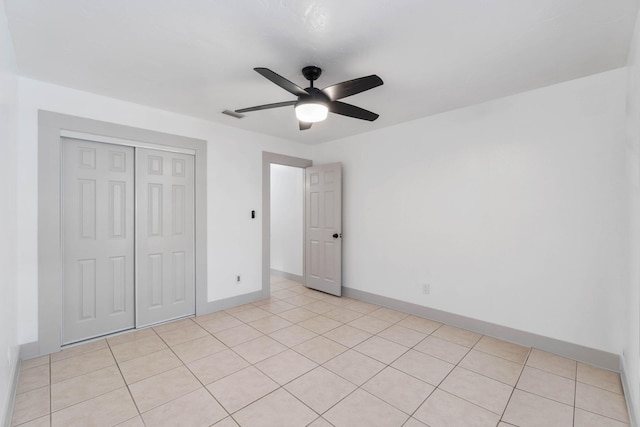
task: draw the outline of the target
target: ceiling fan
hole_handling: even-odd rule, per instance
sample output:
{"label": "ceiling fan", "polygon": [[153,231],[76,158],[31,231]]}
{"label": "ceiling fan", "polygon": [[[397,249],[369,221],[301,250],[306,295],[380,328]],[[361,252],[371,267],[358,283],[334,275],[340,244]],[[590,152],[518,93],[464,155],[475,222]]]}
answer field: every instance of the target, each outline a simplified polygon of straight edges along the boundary
{"label": "ceiling fan", "polygon": [[373,121],[377,119],[379,115],[359,107],[339,101],[337,100],[383,85],[382,79],[376,75],[371,75],[347,81],[320,89],[314,87],[314,81],[321,75],[322,71],[318,66],[307,66],[302,69],[303,76],[310,82],[310,87],[303,89],[297,85],[267,68],[258,67],[253,69],[266,78],[287,91],[299,97],[295,100],[268,104],[235,110],[236,113],[240,113],[289,106],[294,106],[299,123],[299,130],[305,130],[311,128],[312,124],[326,119],[328,112],[342,115],[363,120]]}

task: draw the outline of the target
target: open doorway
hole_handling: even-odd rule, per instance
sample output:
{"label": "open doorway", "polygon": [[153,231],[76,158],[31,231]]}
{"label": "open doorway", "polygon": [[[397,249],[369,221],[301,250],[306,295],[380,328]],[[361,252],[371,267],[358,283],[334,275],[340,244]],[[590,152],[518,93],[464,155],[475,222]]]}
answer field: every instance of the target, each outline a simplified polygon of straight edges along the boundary
{"label": "open doorway", "polygon": [[304,169],[305,182],[304,189],[304,215],[303,248],[301,256],[303,260],[302,275],[305,279],[299,282],[305,286],[337,296],[341,296],[342,282],[342,169],[341,163],[336,163],[314,166],[310,160],[303,159],[271,153],[263,152],[263,167],[262,180],[263,184],[262,259],[262,297],[268,299],[271,295],[271,265],[272,217],[271,208],[272,204],[271,173],[272,165],[281,165]]}
{"label": "open doorway", "polygon": [[[270,282],[272,266],[271,260],[272,258],[272,214],[271,210],[272,202],[272,188],[271,184],[272,176],[272,165],[280,165],[299,170],[302,175],[300,179],[303,180],[304,172],[304,168],[312,166],[312,161],[310,160],[267,152],[263,152],[263,160],[262,181],[263,185],[262,224],[262,231],[263,235],[262,242],[262,290],[264,299],[270,297]],[[302,228],[300,243],[301,249],[299,254],[300,262],[298,272],[290,274],[298,275],[301,277],[292,279],[304,284],[304,213],[304,205],[301,207],[299,219]],[[285,262],[276,260],[276,267],[284,268]],[[301,182],[302,187],[300,197],[304,198],[304,184]],[[298,238],[290,236],[284,240],[296,241]],[[275,223],[280,223],[284,218],[278,218]],[[285,269],[293,269],[290,265]],[[276,237],[276,240],[283,239],[280,237]],[[277,258],[282,255],[274,254]],[[287,173],[292,171],[284,169]],[[281,197],[278,194],[276,198]]]}
{"label": "open doorway", "polygon": [[305,169],[301,168],[271,163],[270,182],[271,196],[271,231],[270,250],[271,254],[270,267],[272,276],[285,278],[300,283],[304,283],[304,190]]}

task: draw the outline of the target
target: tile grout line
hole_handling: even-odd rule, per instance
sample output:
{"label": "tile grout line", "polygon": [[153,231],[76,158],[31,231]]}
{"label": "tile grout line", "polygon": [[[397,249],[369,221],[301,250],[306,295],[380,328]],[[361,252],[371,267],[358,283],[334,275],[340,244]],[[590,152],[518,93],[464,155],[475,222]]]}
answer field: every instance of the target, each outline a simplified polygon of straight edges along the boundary
{"label": "tile grout line", "polygon": [[[469,349],[467,351],[459,360],[453,367],[442,379],[434,388],[434,389],[418,406],[412,413],[409,418],[414,418],[414,415],[437,390],[451,395],[455,397],[471,404],[484,410],[488,410],[487,409],[475,403],[463,398],[448,392],[440,388],[440,387],[444,382],[459,365],[470,352],[474,347],[466,347]],[[429,336],[430,336],[446,324],[441,324],[441,326],[435,329]],[[448,342],[452,342],[445,339],[442,339]],[[476,344],[480,340],[482,336],[476,342]],[[444,361],[446,362],[451,364],[450,362]]]}
{"label": "tile grout line", "polygon": [[[50,425],[53,425],[53,413],[61,411],[79,404],[84,403],[96,398],[115,391],[114,389],[80,401],[55,411],[53,410],[52,403],[52,390],[53,386],[52,379],[52,365],[54,362],[50,361],[50,370],[49,368],[50,384]],[[110,353],[114,360],[114,365],[99,368],[95,370],[79,375],[74,376],[58,382],[57,384],[70,380],[76,379],[85,375],[115,366],[116,366],[135,406],[139,417],[140,413],[134,400],[129,390],[126,382],[115,357],[107,340],[103,338],[108,349],[109,349]],[[73,358],[82,356],[99,351],[104,350],[104,348],[91,351],[59,360],[68,360]],[[125,422],[136,417],[133,417],[129,419],[121,422]]]}
{"label": "tile grout line", "polygon": [[[354,348],[345,346],[343,346],[347,348],[346,349],[323,363],[324,364],[320,364],[311,370],[304,373],[294,379],[291,380],[285,384],[279,387],[299,401],[313,412],[318,415],[319,419],[322,415],[326,413],[339,403],[341,402],[357,391],[359,389],[362,387],[352,383],[345,378],[342,379],[344,379],[352,384],[356,386],[356,388],[339,400],[332,405],[323,412],[319,413],[312,408],[311,408],[297,396],[294,394],[290,392],[284,387],[285,385],[290,383],[312,371],[318,368],[319,367],[323,367],[323,369],[327,370],[323,365],[331,360],[332,360],[338,357],[343,354],[347,351]],[[339,344],[342,345],[342,344],[330,339],[330,338],[326,337],[322,334],[318,334],[317,337],[312,338],[304,341],[301,343],[295,345],[299,345],[312,339],[319,337],[323,337]],[[298,322],[296,322],[293,324],[299,326],[314,333],[316,333],[316,332],[306,328],[304,328],[305,327],[298,324],[305,321],[309,319],[305,319]],[[307,356],[301,353],[300,353],[292,347],[288,347],[288,348],[303,357],[308,358]],[[331,319],[337,321],[341,323],[343,325],[337,326],[337,327],[325,332],[326,333],[341,326],[348,324],[336,319]],[[364,314],[354,319],[352,320],[355,320],[359,318],[364,317]],[[385,364],[385,368],[381,369],[383,370],[387,367],[391,366],[389,364]],[[267,394],[268,395],[274,392],[275,392],[275,390]],[[301,308],[304,306],[299,306],[296,308]],[[391,326],[396,323],[392,323],[389,327],[391,327]],[[362,389],[365,392],[369,394],[366,390]],[[315,363],[318,363],[314,361],[315,360],[310,359]],[[342,378],[339,374],[337,374],[335,375],[337,375]],[[378,399],[380,399],[376,396],[373,396]],[[348,307],[349,304],[344,305]],[[372,337],[376,335],[377,334],[373,334]],[[371,356],[364,355],[364,356],[369,357]],[[390,403],[384,402],[388,405]],[[404,355],[407,352],[403,352]],[[397,357],[401,357],[403,355],[401,355]],[[332,371],[328,370],[330,372],[334,373]],[[366,339],[370,339],[371,337],[370,337]],[[356,349],[355,351],[359,353]],[[256,369],[258,369],[259,370],[260,369],[256,367]],[[287,319],[285,318],[285,320],[289,320]],[[363,340],[363,342],[365,341],[367,340]],[[383,329],[386,330],[387,328]],[[389,405],[392,406],[393,408],[393,405]],[[313,316],[316,317],[318,316]],[[408,348],[407,351],[409,350]],[[282,353],[277,353],[280,354]]]}
{"label": "tile grout line", "polygon": [[[235,411],[234,412],[234,413],[229,415],[233,420],[237,422],[237,420],[232,416],[247,407],[263,398],[272,394],[281,389],[293,397],[306,407],[310,409],[313,412],[318,415],[318,418],[322,417],[322,414],[318,414],[318,412],[311,408],[304,402],[299,399],[299,397],[292,393],[288,391],[285,387],[288,383],[289,384],[297,379],[318,368],[318,367],[322,367],[322,364],[319,364],[311,359],[309,359],[306,355],[302,354],[295,350],[291,347],[285,345],[286,348],[287,346],[287,350],[284,350],[265,359],[259,361],[255,363],[252,363],[244,358],[243,356],[234,351],[232,347],[227,347],[228,349],[232,351],[244,360],[249,363],[251,367],[253,367],[260,372],[266,376],[271,380],[278,385],[278,388],[262,396],[254,401],[248,403],[244,406]],[[256,365],[259,363],[272,357],[273,357],[277,356],[288,350],[289,350],[293,351],[302,357],[306,358],[306,359],[310,360],[318,365],[309,371],[306,372],[299,375],[299,376],[292,379],[286,383],[281,385],[266,373],[259,369]],[[250,324],[239,318],[230,313],[229,314],[231,315],[235,318],[240,321],[245,325],[252,327]],[[296,322],[289,326],[297,325],[307,330],[310,330],[298,324],[299,322]],[[272,339],[274,338],[269,337],[269,334],[265,334],[260,331],[258,332],[261,332],[262,336],[266,336]],[[297,345],[301,344],[310,340],[314,338],[310,338],[309,340],[306,340],[301,343],[295,344]],[[348,396],[348,395],[339,401],[335,403],[337,404],[338,403]],[[344,352],[341,352],[341,353],[335,356],[334,358],[344,353]],[[233,373],[223,377],[224,378],[225,378],[231,375],[233,375]],[[289,320],[280,316],[278,317],[280,317],[288,321],[290,321]],[[317,336],[323,336],[322,334],[318,334]],[[299,308],[303,306],[298,306],[295,308]],[[273,315],[277,315],[278,314],[272,313]],[[272,331],[271,333],[278,331],[276,330],[277,331]],[[313,423],[317,418],[312,421]],[[245,342],[248,342],[252,340],[249,340]],[[241,345],[243,343],[241,343],[237,345]],[[301,322],[305,321],[306,320],[302,320]],[[253,338],[256,339],[261,337],[256,337],[258,338]],[[280,328],[282,329],[286,328],[285,326],[284,328]],[[356,391],[358,387],[356,386]],[[223,378],[216,380],[217,381],[221,379]],[[223,408],[225,407],[221,405]],[[316,317],[318,316],[313,316]],[[255,319],[258,320],[260,319]],[[344,351],[346,352],[347,350]],[[225,410],[226,412],[226,407]],[[327,411],[329,410],[328,408]]]}
{"label": "tile grout line", "polygon": [[[398,410],[404,414],[407,414],[404,411],[392,404],[370,393],[362,387],[386,369],[389,368],[398,369],[392,366],[392,364],[406,354],[421,342],[429,336],[430,336],[444,324],[441,324],[429,334],[428,334],[422,339],[417,343],[411,347],[407,347],[406,351],[404,352],[387,364],[368,355],[363,353],[356,349],[354,347],[364,342],[373,337],[377,337],[383,339],[387,339],[378,335],[388,329],[397,324],[405,318],[399,320],[385,328],[381,330],[376,334],[372,334],[372,336],[364,340],[360,343],[350,348],[349,349],[354,351],[366,357],[372,358],[372,359],[382,363],[386,366],[376,373],[370,378],[360,385],[354,384],[357,388],[342,399],[335,403],[332,407],[336,405],[340,402],[345,399],[359,389],[381,400],[392,407]],[[409,418],[403,424],[409,421],[422,404],[438,389],[437,385],[422,402],[418,406],[410,415],[409,413]],[[434,386],[433,385],[423,380],[401,370],[397,370],[400,372],[426,384],[430,386]],[[441,380],[439,384],[441,384],[448,375],[452,372],[456,365],[454,365],[454,368]],[[386,340],[393,343],[406,347],[403,345],[390,340]],[[339,373],[337,375],[346,380],[350,382],[349,380],[343,377]],[[335,355],[337,356],[324,363],[326,363],[341,355]],[[465,355],[471,350],[470,348]],[[325,413],[331,409],[329,408]],[[346,323],[343,325],[347,325]],[[368,333],[370,332],[364,331]]]}
{"label": "tile grout line", "polygon": [[573,415],[572,426],[574,426],[575,427],[576,409],[577,394],[578,374],[578,364],[576,361],[575,370],[574,393],[573,406]]}
{"label": "tile grout line", "polygon": [[[358,388],[351,393],[339,401],[335,403],[332,407],[336,405],[340,402],[345,399],[354,392],[358,389],[362,389],[365,393],[371,394],[366,390],[361,388],[381,372],[388,368],[397,369],[391,365],[404,355],[408,353],[412,349],[421,353],[421,354],[425,354],[414,348],[425,339],[430,336],[444,325],[445,324],[441,324],[422,339],[417,343],[411,347],[408,347],[407,350],[397,357],[390,363],[385,365],[385,367],[375,374],[361,385],[354,384]],[[446,379],[473,348],[474,347],[470,347],[462,346],[468,348],[467,352],[465,353],[449,372],[434,388],[431,393],[427,396],[409,416],[409,417],[405,423],[409,421],[417,411],[436,390],[438,390],[440,385]],[[377,336],[378,338],[385,339],[387,338],[381,337],[380,338],[379,334],[397,324],[409,316],[407,316],[399,320],[394,323],[390,322],[391,324],[387,327],[381,330],[377,333],[357,344],[356,346],[364,342],[373,337]],[[411,374],[405,372],[400,369],[399,371],[428,385],[433,387],[433,385]],[[353,347],[347,348],[367,357],[371,358],[374,360],[381,362],[381,361],[361,352]],[[392,404],[383,400],[375,395],[371,395],[381,400],[392,407],[399,410],[403,413],[406,414],[406,413]],[[472,402],[470,402],[465,399],[459,398],[462,400],[464,400],[480,408],[486,409]],[[450,364],[450,362],[437,358],[433,356],[427,355],[428,356],[433,357],[437,359]],[[407,347],[403,345],[395,342],[396,341],[386,340],[393,343]],[[346,380],[350,382],[349,380],[343,377],[339,373],[337,375]],[[343,352],[328,361],[330,361],[339,356],[345,352]],[[478,343],[482,337],[481,335],[474,345]],[[444,341],[453,342],[448,340],[444,339]],[[348,325],[348,323],[344,323],[343,325]],[[355,325],[351,327],[357,328]],[[446,391],[439,389],[442,391],[446,393]],[[410,328],[406,329],[414,330]],[[480,375],[484,376],[484,375],[477,373]],[[368,333],[368,331],[363,331]],[[420,332],[419,330],[415,332]],[[325,413],[329,410],[328,409]]]}
{"label": "tile grout line", "polygon": [[[253,366],[268,377],[279,385],[278,389],[274,390],[271,392],[262,397],[263,398],[271,394],[280,389],[287,393],[297,400],[306,407],[317,415],[318,417],[313,420],[312,423],[316,421],[317,419],[322,417],[322,414],[327,412],[330,408],[325,411],[326,412],[320,413],[319,413],[315,410],[309,406],[303,401],[295,394],[294,394],[285,388],[285,386],[295,381],[305,375],[315,370],[320,367],[321,367],[325,369],[328,369],[323,367],[323,364],[320,364],[294,349],[292,348],[294,347],[321,336],[324,336],[321,334],[317,334],[317,336],[304,341],[295,345],[295,346],[291,347],[287,345],[284,346],[288,348],[287,349],[266,359],[264,359],[251,366]],[[268,373],[262,371],[259,367],[255,366],[256,364],[261,362],[277,356],[281,354],[285,351],[288,351],[286,350],[290,350],[294,352],[300,356],[308,360],[317,365],[318,366],[316,366],[310,370],[303,373],[283,384],[278,383],[275,379],[270,377]],[[291,326],[299,326],[304,329],[314,333],[317,333],[314,331],[312,331],[299,325],[300,322],[304,322],[306,320],[302,320],[302,321],[294,323],[293,322]],[[343,352],[342,352],[335,356],[328,360],[331,360],[339,356],[345,352],[350,348],[346,348],[348,349]],[[350,393],[342,399],[339,400],[336,404],[341,401],[349,395],[352,393]],[[335,406],[336,405],[332,405],[331,407]],[[267,336],[270,334],[266,334]],[[356,384],[356,388],[357,390],[357,386]],[[283,329],[287,328],[285,327],[286,328],[281,328]],[[277,329],[276,331],[273,332],[277,332]],[[289,319],[284,319],[287,320]],[[328,371],[331,372],[333,371]],[[236,411],[237,412],[240,410]]]}
{"label": "tile grout line", "polygon": [[[175,352],[171,346],[160,336],[160,337],[168,348],[178,359],[182,364],[189,372],[192,376],[193,375],[196,379],[213,399],[218,403],[223,410],[224,410],[228,417],[232,418],[234,422],[238,422],[233,417],[233,414],[229,412],[225,406],[214,396],[213,396],[211,392],[207,387],[190,368]],[[261,371],[250,362],[233,350],[233,348],[228,346],[228,345],[221,341],[210,332],[198,324],[198,326],[199,326],[203,329],[211,336],[215,339],[222,343],[226,348],[226,349],[231,351],[239,357],[248,363],[252,367],[254,367],[261,372],[263,371]],[[262,398],[272,393],[273,391],[264,396],[251,402],[235,411],[233,412],[236,413],[241,410]],[[236,371],[236,372],[231,373],[220,378],[214,381],[215,382],[239,372],[240,371]],[[244,325],[250,326],[250,325],[242,320],[237,318],[231,314],[227,313],[228,314],[232,316],[238,320]],[[174,398],[170,402],[184,396],[185,395]],[[210,355],[204,356],[203,358],[197,359],[195,360],[200,360],[211,355],[210,353]],[[221,350],[221,351],[213,353],[212,354],[216,354],[225,350]],[[233,327],[232,327],[224,330],[233,329]],[[194,340],[188,340],[190,341],[185,341],[187,342],[192,341]],[[217,423],[223,420],[220,420],[215,423]],[[247,368],[243,368],[239,370],[242,370]],[[247,342],[251,341],[252,340],[248,340]],[[242,325],[238,325],[236,326],[240,326]],[[196,338],[194,339],[198,339],[200,338]],[[239,345],[243,343],[238,344]],[[179,343],[182,344],[184,343]]]}
{"label": "tile grout line", "polygon": [[504,421],[503,418],[510,403],[514,393],[517,388],[518,383],[526,366],[530,356],[533,350],[534,349],[530,347],[527,355],[520,371],[520,373],[517,380],[512,388],[509,398],[506,403],[501,415],[500,414],[499,422]]}
{"label": "tile grout line", "polygon": [[[164,340],[163,341],[167,346],[183,365],[196,379],[209,394],[223,409],[227,414],[227,416],[231,418],[236,421],[233,415],[238,412],[250,405],[263,398],[271,394],[280,388],[284,388],[277,383],[279,387],[254,401],[248,403],[244,406],[240,408],[233,412],[233,414],[229,412],[215,396],[213,396],[207,387],[191,370],[187,365],[175,352],[172,347],[167,344]],[[269,376],[258,369],[254,364],[247,360],[241,355],[234,351],[232,347],[230,347],[213,335],[212,333],[205,329],[206,332],[215,339],[221,342],[226,348],[226,349],[231,351],[239,357],[248,363],[249,363],[250,367],[253,367],[268,377]],[[226,313],[240,321],[244,325],[251,326],[246,322],[234,316],[230,313]],[[234,374],[240,371],[236,371],[218,379],[215,382]],[[184,395],[171,400],[172,401],[184,396]],[[260,330],[259,332],[263,335],[261,336],[266,336],[266,334],[263,334]],[[233,329],[233,327],[225,329],[226,330]],[[272,357],[277,355],[281,353],[277,353],[277,354],[272,356]],[[202,357],[204,358],[210,356],[210,355]],[[248,340],[244,342],[248,342],[252,340]],[[219,352],[215,352],[214,354],[219,353]],[[163,338],[160,335],[161,340]],[[201,337],[193,339],[199,339]],[[257,337],[253,339],[261,338]],[[201,360],[201,358],[195,360]],[[188,342],[194,340],[189,340]],[[241,343],[237,345],[244,344]],[[272,381],[274,380],[270,378]],[[219,422],[223,420],[219,420]],[[201,327],[203,326],[198,325]],[[244,311],[246,310],[241,310]],[[240,326],[242,325],[237,325]],[[182,344],[184,343],[179,343]],[[247,368],[242,368],[245,369]]]}
{"label": "tile grout line", "polygon": [[[412,418],[419,409],[433,394],[436,390],[440,390],[446,393],[446,391],[440,389],[440,385],[444,382],[466,356],[471,351],[471,347],[467,351],[454,366],[442,379],[434,388],[430,394],[424,399],[412,413],[410,417]],[[437,328],[430,334],[427,336],[433,336],[433,332],[434,333],[441,328],[445,324],[442,324]],[[474,404],[476,403],[470,402],[470,403]],[[479,407],[481,406],[475,405]],[[461,399],[466,400],[467,399]],[[420,350],[415,350],[418,351]],[[440,360],[442,359],[437,359]],[[449,363],[451,362],[446,362]]]}
{"label": "tile grout line", "polygon": [[[75,380],[92,373],[102,370],[110,368],[113,366],[117,366],[117,362],[105,338],[100,338],[105,340],[106,348],[102,348],[66,358],[51,363],[55,363],[91,354],[100,351],[108,349],[114,360],[114,364],[97,368],[79,375],[72,376],[56,382],[55,384],[61,384],[68,381]],[[51,376],[50,383],[50,411],[51,415],[56,411],[56,413],[82,403],[86,402],[114,391],[116,390],[111,390],[77,402],[68,406],[59,409],[55,411],[53,409],[52,404],[53,385]],[[50,367],[50,377],[51,375],[52,367]]]}
{"label": "tile grout line", "polygon": [[[207,392],[220,406],[229,418],[232,415],[229,412],[215,396],[214,397],[207,387],[190,368],[175,352],[173,348],[162,338],[158,332],[154,330],[154,331],[165,344],[168,348],[176,357],[180,362],[185,369],[196,379]],[[188,392],[183,395],[170,400],[170,401],[158,406],[159,407],[163,405],[171,402],[182,397],[183,397],[192,392]],[[208,333],[211,336],[215,339],[218,339],[207,330],[194,321],[197,325]],[[230,348],[220,341],[225,347]],[[216,423],[220,421],[225,418],[220,419]],[[198,337],[194,339],[199,339]],[[188,342],[194,340],[189,340]],[[142,413],[141,416],[142,419]],[[182,344],[184,343],[179,343]],[[225,350],[220,350],[223,351]],[[209,356],[204,356],[207,357]],[[199,360],[201,359],[196,359]]]}
{"label": "tile grout line", "polygon": [[[530,395],[542,398],[543,399],[569,407],[575,407],[575,390],[574,393],[574,404],[569,404],[551,397],[545,396],[532,391],[517,388],[517,383],[514,387],[523,392]],[[538,370],[547,374],[554,375],[560,377],[560,378],[569,380],[574,382],[574,391],[575,389],[575,385],[576,381],[571,379],[542,370],[537,368],[526,365],[523,365],[523,371],[525,367],[526,368]]]}
{"label": "tile grout line", "polygon": [[602,391],[608,392],[616,395],[623,396],[624,396],[624,393],[620,393],[601,387],[600,386],[584,382],[585,381],[580,381],[576,379],[576,383],[580,383],[588,386],[596,388]]}
{"label": "tile grout line", "polygon": [[[145,426],[146,424],[143,418],[137,403],[133,396],[128,384],[123,374],[117,359],[114,354],[110,343],[106,340],[107,345],[113,358],[119,372],[124,383],[128,393],[134,405],[139,417],[142,421]],[[154,332],[155,334],[155,329]]]}
{"label": "tile grout line", "polygon": [[52,390],[53,386],[52,379],[52,366],[51,355],[48,355],[49,373],[49,425],[53,427],[53,419],[52,400]]}

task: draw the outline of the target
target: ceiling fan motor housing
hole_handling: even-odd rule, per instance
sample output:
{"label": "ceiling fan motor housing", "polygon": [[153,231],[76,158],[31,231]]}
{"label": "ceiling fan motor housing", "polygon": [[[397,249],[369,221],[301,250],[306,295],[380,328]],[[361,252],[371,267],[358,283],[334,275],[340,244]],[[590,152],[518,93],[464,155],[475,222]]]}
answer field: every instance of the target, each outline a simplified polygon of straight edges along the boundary
{"label": "ceiling fan motor housing", "polygon": [[311,103],[309,102],[327,104],[331,102],[328,96],[323,93],[320,89],[314,87],[310,87],[305,89],[308,93],[308,95],[300,95],[296,104],[301,103]]}

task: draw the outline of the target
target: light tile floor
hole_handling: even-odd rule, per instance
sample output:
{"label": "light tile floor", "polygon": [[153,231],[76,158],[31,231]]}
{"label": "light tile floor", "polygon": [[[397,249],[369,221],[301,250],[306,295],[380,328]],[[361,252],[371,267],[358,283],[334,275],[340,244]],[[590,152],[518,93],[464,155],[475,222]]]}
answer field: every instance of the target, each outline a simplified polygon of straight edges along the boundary
{"label": "light tile floor", "polygon": [[629,421],[619,375],[552,354],[514,344],[356,300],[331,296],[283,279],[273,279],[271,299],[199,317],[181,320],[72,347],[54,354],[22,362],[12,422],[12,426],[248,426],[252,427],[321,426],[375,427],[466,426],[625,426]]}

